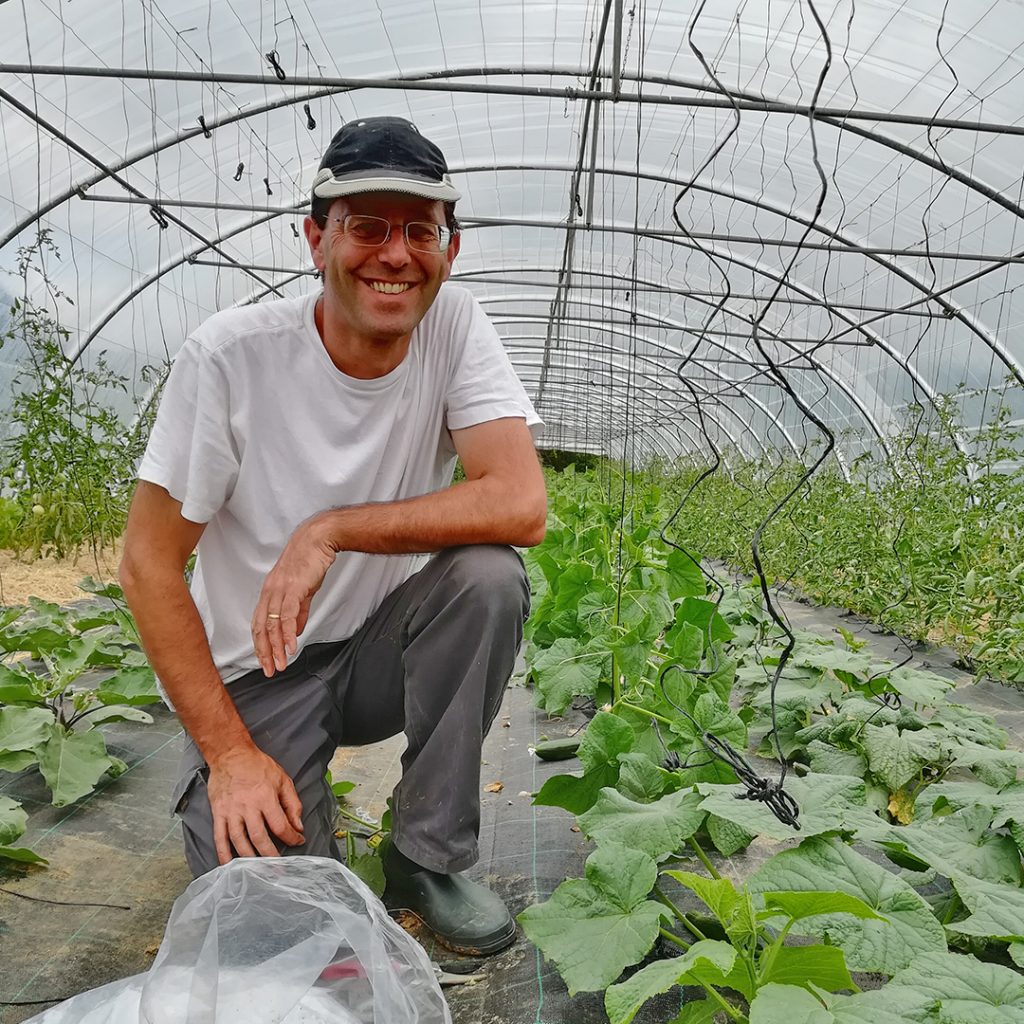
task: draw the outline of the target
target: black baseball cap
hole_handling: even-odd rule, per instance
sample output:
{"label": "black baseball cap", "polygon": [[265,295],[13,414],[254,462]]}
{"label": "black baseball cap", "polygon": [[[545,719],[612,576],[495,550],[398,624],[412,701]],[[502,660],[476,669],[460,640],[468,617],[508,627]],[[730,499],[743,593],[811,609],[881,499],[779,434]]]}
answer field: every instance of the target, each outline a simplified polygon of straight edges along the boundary
{"label": "black baseball cap", "polygon": [[422,135],[414,124],[402,118],[383,116],[349,121],[335,134],[324,155],[311,187],[314,198],[330,199],[364,192],[389,191],[449,202],[457,201],[461,196],[451,183],[446,162],[440,149]]}

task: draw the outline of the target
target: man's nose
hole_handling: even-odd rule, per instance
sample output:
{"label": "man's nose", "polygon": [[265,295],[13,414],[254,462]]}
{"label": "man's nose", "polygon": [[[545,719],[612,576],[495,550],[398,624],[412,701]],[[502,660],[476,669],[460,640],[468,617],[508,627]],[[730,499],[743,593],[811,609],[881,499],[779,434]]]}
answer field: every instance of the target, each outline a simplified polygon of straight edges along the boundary
{"label": "man's nose", "polygon": [[381,261],[394,266],[402,266],[408,263],[411,259],[404,236],[404,226],[392,225],[388,239],[378,248],[378,256]]}

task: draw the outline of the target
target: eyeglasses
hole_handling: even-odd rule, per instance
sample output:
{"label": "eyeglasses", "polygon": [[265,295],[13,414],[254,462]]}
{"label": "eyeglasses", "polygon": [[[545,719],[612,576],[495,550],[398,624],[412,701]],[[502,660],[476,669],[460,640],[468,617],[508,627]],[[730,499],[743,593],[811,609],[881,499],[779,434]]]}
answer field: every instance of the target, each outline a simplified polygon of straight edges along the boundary
{"label": "eyeglasses", "polygon": [[[349,214],[344,217],[330,217],[333,222],[341,224],[345,236],[355,245],[365,247],[379,247],[385,244],[391,236],[392,224],[386,219],[374,216]],[[430,222],[413,221],[403,224],[402,229],[407,247],[414,251],[433,254],[444,253],[451,243],[453,232],[445,226]]]}

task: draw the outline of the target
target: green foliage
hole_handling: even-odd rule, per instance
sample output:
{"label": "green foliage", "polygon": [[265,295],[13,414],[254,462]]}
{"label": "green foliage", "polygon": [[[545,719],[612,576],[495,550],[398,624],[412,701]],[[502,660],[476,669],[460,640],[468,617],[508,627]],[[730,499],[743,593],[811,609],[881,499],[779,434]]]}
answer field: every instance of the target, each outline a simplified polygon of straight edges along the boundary
{"label": "green foliage", "polygon": [[[1019,467],[1024,430],[1005,406],[992,411],[981,431],[967,431],[959,420],[954,400],[939,397],[937,411],[911,410],[905,428],[889,442],[894,461],[875,456],[875,445],[853,462],[848,482],[835,462],[821,468],[762,535],[760,554],[768,579],[788,581],[819,602],[851,608],[913,639],[933,638],[952,644],[977,671],[1024,683],[1024,508],[1024,476],[1005,467]],[[794,458],[770,464],[732,455],[728,465],[703,481],[680,511],[674,525],[674,536],[698,539],[700,554],[752,573],[751,538],[756,527],[805,472]],[[669,470],[663,489],[681,498],[705,466],[681,462]]]}
{"label": "green foliage", "polygon": [[[952,682],[920,668],[878,660],[850,633],[838,641],[801,633],[776,688],[774,716],[769,685],[783,648],[754,587],[727,587],[717,606],[704,592],[705,580],[694,560],[662,543],[657,525],[667,519],[662,491],[635,477],[609,495],[598,478],[569,469],[552,482],[553,530],[527,560],[537,609],[529,625],[528,659],[540,703],[556,713],[580,697],[604,704],[579,738],[579,771],[548,778],[534,801],[568,809],[597,846],[583,879],[570,879],[520,917],[526,934],[559,968],[572,991],[605,988],[609,1019],[628,1024],[646,1000],[677,985],[703,988],[707,998],[687,1001],[671,1024],[708,1024],[716,1015],[739,1021],[921,1022],[988,1020],[1003,991],[1015,1008],[1016,991],[1003,970],[961,954],[946,979],[932,986],[918,965],[949,956],[948,948],[1024,962],[1022,862],[1024,843],[1024,754],[1007,748],[1008,734],[989,716],[957,704]],[[775,756],[777,745],[792,762],[784,787],[800,806],[799,833],[777,819],[763,802],[739,799],[733,768],[710,756],[704,741],[710,732],[742,751]],[[801,844],[770,857],[742,889],[718,876],[703,844],[731,857],[758,836]],[[665,890],[673,881],[683,885],[711,911],[714,927],[692,916]],[[856,991],[849,969],[893,976],[883,994]],[[656,936],[683,949],[682,955],[629,970],[651,954]],[[715,877],[669,869],[693,852]],[[790,935],[812,941],[810,946],[789,944]]]}
{"label": "green foliage", "polygon": [[[117,602],[111,607],[67,608],[31,597],[29,606],[14,606],[0,610],[0,650],[9,661],[0,665],[0,771],[17,772],[36,766],[50,790],[54,806],[66,806],[92,792],[105,773],[115,777],[125,770],[124,762],[108,754],[104,738],[97,725],[118,721],[151,722],[151,717],[139,708],[159,700],[154,676],[138,646],[138,636],[118,586],[97,584],[92,578],[82,581],[81,588]],[[6,849],[0,849],[0,856],[24,860],[25,856]]]}
{"label": "green foliage", "polygon": [[[132,428],[128,430],[110,402],[116,392],[127,393],[129,380],[113,371],[101,352],[90,367],[63,354],[71,336],[52,312],[28,300],[28,282],[33,273],[44,275],[41,264],[44,255],[60,256],[45,229],[33,244],[19,249],[18,271],[24,282],[25,297],[14,300],[0,345],[17,344],[23,347],[4,416],[5,435],[0,445],[0,479],[4,485],[0,506],[0,546],[36,556],[47,551],[61,557],[87,543],[96,546],[111,544],[123,533],[138,460],[144,450],[166,368],[142,367],[140,377],[154,389]],[[57,298],[68,298],[50,285],[49,292]]]}

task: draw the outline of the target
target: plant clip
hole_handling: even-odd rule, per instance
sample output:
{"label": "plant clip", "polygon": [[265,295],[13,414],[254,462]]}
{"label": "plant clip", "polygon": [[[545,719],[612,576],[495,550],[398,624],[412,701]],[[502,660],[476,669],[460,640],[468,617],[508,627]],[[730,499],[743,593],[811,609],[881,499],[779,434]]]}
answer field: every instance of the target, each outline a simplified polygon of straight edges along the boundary
{"label": "plant clip", "polygon": [[736,798],[764,803],[779,821],[799,831],[799,807],[792,795],[783,789],[784,772],[782,780],[774,781],[760,777],[744,756],[727,742],[710,733],[705,733],[703,739],[705,746],[717,757],[731,766],[736,773],[746,791],[735,794]]}
{"label": "plant clip", "polygon": [[307,128],[312,131],[317,127],[316,122],[310,110],[310,105],[307,103],[303,105],[303,109],[307,117]]}
{"label": "plant clip", "polygon": [[266,194],[271,197],[273,194],[269,181],[269,178],[265,177],[263,180],[266,190]]}
{"label": "plant clip", "polygon": [[574,197],[577,215],[582,217],[584,215],[584,211],[581,200],[580,194],[577,192]]}
{"label": "plant clip", "polygon": [[298,230],[296,225],[292,221],[291,226],[294,237],[299,240],[300,234]]}
{"label": "plant clip", "polygon": [[272,66],[276,77],[281,81],[286,80],[286,74],[279,62],[279,57],[276,49],[265,54],[266,58]]}
{"label": "plant clip", "polygon": [[212,132],[206,124],[204,115],[200,115],[197,120],[203,132],[205,138],[209,139],[212,138]]}
{"label": "plant clip", "polygon": [[156,204],[150,205],[150,214],[162,230],[167,229],[169,225],[167,220],[163,213]]}
{"label": "plant clip", "polygon": [[241,180],[244,168],[244,162],[239,162],[234,175],[234,181],[238,182]]}

